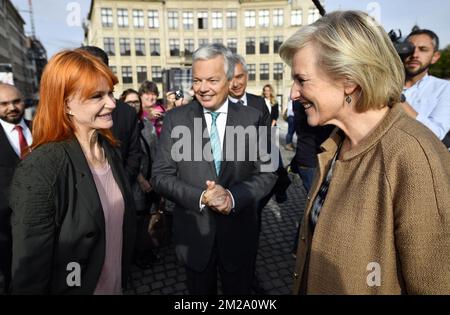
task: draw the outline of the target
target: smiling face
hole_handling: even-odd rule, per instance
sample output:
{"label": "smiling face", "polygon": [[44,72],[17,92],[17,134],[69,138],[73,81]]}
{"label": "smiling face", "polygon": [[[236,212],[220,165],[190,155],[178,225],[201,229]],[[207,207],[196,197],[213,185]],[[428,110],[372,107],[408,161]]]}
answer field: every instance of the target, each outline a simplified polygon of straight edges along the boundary
{"label": "smiling face", "polygon": [[266,99],[270,99],[272,94],[272,88],[271,90],[270,86],[267,86],[263,88],[263,94]]}
{"label": "smiling face", "polygon": [[19,91],[13,86],[8,85],[0,83],[0,119],[12,124],[19,124],[24,114],[25,106],[24,102],[22,101],[22,97]]}
{"label": "smiling face", "polygon": [[240,99],[244,94],[247,86],[248,78],[248,73],[245,72],[244,67],[242,64],[237,63],[235,67],[233,79],[231,80],[229,90],[229,94],[233,97],[237,99]]}
{"label": "smiling face", "polygon": [[228,94],[230,81],[228,81],[225,71],[224,56],[219,55],[209,60],[198,60],[193,63],[193,87],[196,98],[204,108],[214,111],[221,107],[227,98]]}
{"label": "smiling face", "polygon": [[299,101],[305,109],[307,116],[309,126],[320,126],[328,124],[332,124],[336,125],[336,120],[341,120],[349,106],[344,106],[344,83],[332,79],[323,72],[317,65],[316,57],[318,52],[313,45],[310,44],[299,50],[294,56],[292,64],[292,75],[294,82],[291,91],[291,99]]}
{"label": "smiling face", "polygon": [[82,99],[79,92],[69,97],[67,101],[67,109],[77,131],[88,132],[92,130],[107,129],[111,128],[113,124],[111,113],[115,108],[115,99],[107,81],[103,78],[101,78],[98,83],[98,88],[86,99]]}
{"label": "smiling face", "polygon": [[150,111],[157,102],[157,98],[158,98],[157,94],[150,92],[148,93],[146,93],[141,96],[141,103],[143,108],[146,112]]}

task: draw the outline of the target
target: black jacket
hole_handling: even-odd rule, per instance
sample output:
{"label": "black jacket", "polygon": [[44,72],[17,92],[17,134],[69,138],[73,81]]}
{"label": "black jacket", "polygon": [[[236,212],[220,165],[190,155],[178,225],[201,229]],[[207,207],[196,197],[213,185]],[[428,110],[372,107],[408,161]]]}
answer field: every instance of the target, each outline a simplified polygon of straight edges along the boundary
{"label": "black jacket", "polygon": [[[61,142],[46,144],[33,151],[18,167],[11,185],[10,205],[12,213],[13,249],[12,294],[91,294],[95,291],[105,258],[105,224],[103,210],[93,177],[79,143],[74,139]],[[126,286],[127,274],[134,246],[136,218],[133,198],[118,152],[99,136],[100,141],[112,170],[115,179],[122,193],[125,204],[125,211],[123,225],[122,284]],[[81,265],[81,286],[68,286],[66,279],[71,271],[66,269],[72,261]]]}
{"label": "black jacket", "polygon": [[116,109],[112,112],[113,126],[111,129],[115,138],[120,141],[120,150],[124,167],[131,184],[135,181],[140,169],[140,161],[142,152],[140,142],[140,132],[137,115],[135,109],[120,100],[116,100]]}
{"label": "black jacket", "polygon": [[[276,177],[273,172],[258,169],[266,158],[260,150],[257,161],[250,161],[247,154],[245,160],[238,160],[235,156],[231,157],[225,154],[219,175],[216,175],[214,162],[205,158],[202,152],[210,152],[207,147],[210,138],[202,138],[206,125],[202,107],[196,100],[187,105],[173,109],[165,116],[163,129],[159,141],[159,148],[152,168],[152,184],[156,191],[176,203],[173,215],[174,243],[178,258],[189,267],[199,272],[203,271],[209,262],[214,244],[217,243],[220,258],[226,271],[232,272],[243,266],[245,262],[252,260],[257,249],[257,202],[270,191],[275,183]],[[208,209],[200,212],[199,203],[202,192],[206,187],[206,180],[213,180],[232,193],[235,203],[235,211],[228,215],[223,215]],[[229,102],[226,126],[258,127],[266,125],[262,118],[262,113],[250,107],[242,106]],[[193,136],[187,136],[186,146],[190,145],[192,149],[186,159],[178,159],[178,156],[173,157],[173,151],[177,146],[178,139],[172,137],[172,130],[178,126],[190,130]],[[248,148],[257,141],[227,141],[233,136],[225,134],[223,142],[223,152],[238,152],[237,148]],[[232,149],[226,147],[233,144]]]}

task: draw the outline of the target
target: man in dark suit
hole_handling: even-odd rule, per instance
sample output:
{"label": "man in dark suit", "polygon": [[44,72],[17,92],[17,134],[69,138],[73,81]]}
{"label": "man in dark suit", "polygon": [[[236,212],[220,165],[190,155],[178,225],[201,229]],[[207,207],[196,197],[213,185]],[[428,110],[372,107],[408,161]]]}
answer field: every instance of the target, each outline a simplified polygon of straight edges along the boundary
{"label": "man in dark suit", "polygon": [[[253,275],[253,258],[257,248],[257,209],[259,200],[269,192],[276,180],[273,168],[267,168],[270,158],[258,145],[251,146],[268,138],[258,132],[260,127],[266,126],[261,112],[252,108],[230,103],[228,99],[228,87],[233,76],[234,66],[231,52],[220,43],[200,47],[193,55],[193,87],[197,100],[185,106],[173,109],[166,115],[156,158],[153,165],[152,182],[156,191],[176,203],[173,216],[174,239],[177,256],[186,267],[188,290],[190,294],[217,294],[217,270],[220,274],[223,294],[250,294]],[[234,130],[239,128],[254,133],[254,138],[250,135],[243,136]],[[236,136],[242,140],[234,142]]]}
{"label": "man in dark suit", "polygon": [[4,277],[5,291],[8,291],[11,278],[11,260],[12,256],[11,239],[11,224],[10,226],[11,211],[8,205],[8,193],[10,185],[15,169],[21,158],[27,151],[32,139],[29,127],[29,122],[23,119],[25,107],[22,96],[19,90],[11,85],[0,83],[0,183],[0,271]]}
{"label": "man in dark suit", "polygon": [[[116,109],[112,112],[113,126],[111,129],[115,138],[119,141],[122,160],[130,184],[132,184],[136,181],[140,168],[140,161],[142,152],[140,144],[138,120],[135,109],[121,101],[116,99]],[[109,66],[109,58],[105,51],[98,47],[94,46],[84,46],[79,48],[84,50],[101,59],[103,63]]]}

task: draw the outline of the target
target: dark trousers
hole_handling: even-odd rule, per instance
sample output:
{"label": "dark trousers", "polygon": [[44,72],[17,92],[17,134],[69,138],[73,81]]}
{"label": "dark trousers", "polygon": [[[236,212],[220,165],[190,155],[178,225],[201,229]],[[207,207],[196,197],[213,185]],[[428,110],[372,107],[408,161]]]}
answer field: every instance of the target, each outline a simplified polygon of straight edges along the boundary
{"label": "dark trousers", "polygon": [[293,138],[293,137],[295,130],[294,116],[288,116],[288,130],[286,136],[286,144],[292,144]]}
{"label": "dark trousers", "polygon": [[0,272],[4,278],[4,292],[8,292],[11,281],[11,273],[12,251],[12,244],[10,226],[4,227],[3,223],[0,232]]}
{"label": "dark trousers", "polygon": [[218,253],[217,242],[216,242],[209,262],[205,270],[201,272],[198,272],[186,266],[186,283],[188,291],[190,295],[217,295],[217,276],[219,273],[222,286],[222,291],[224,295],[247,295],[251,294],[251,287],[254,273],[253,268],[253,260],[249,259],[241,265],[239,269],[233,272],[230,272],[225,269],[219,257]]}

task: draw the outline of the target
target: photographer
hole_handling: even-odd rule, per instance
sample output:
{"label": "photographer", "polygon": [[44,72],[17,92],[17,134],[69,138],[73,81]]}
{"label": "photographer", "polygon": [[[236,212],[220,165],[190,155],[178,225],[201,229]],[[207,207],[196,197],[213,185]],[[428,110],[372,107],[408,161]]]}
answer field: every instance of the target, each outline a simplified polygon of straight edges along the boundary
{"label": "photographer", "polygon": [[435,77],[428,74],[429,67],[437,62],[440,58],[439,47],[439,39],[435,33],[429,30],[423,29],[418,29],[409,34],[406,40],[415,47],[412,54],[403,60],[406,74],[406,82],[403,92],[407,100],[403,105],[404,109],[409,115],[422,123],[426,126],[442,141],[450,129],[450,83],[444,80]]}
{"label": "photographer", "polygon": [[140,95],[143,111],[143,116],[151,121],[156,130],[158,139],[162,128],[163,120],[166,110],[158,99],[159,91],[156,83],[149,81],[144,81],[141,85],[139,89],[139,97]]}
{"label": "photographer", "polygon": [[178,107],[184,105],[184,95],[182,90],[177,90],[175,91],[170,91],[166,93],[167,109],[168,110],[170,110],[176,107]]}

